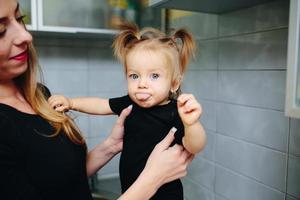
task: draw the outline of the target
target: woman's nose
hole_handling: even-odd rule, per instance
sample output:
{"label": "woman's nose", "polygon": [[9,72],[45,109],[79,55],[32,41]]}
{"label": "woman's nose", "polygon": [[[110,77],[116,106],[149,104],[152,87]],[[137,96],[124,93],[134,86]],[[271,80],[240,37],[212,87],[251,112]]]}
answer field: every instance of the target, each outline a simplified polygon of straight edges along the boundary
{"label": "woman's nose", "polygon": [[15,39],[14,41],[15,45],[19,45],[26,44],[30,43],[32,41],[32,37],[30,33],[26,30],[24,25],[17,22],[16,25],[16,32]]}

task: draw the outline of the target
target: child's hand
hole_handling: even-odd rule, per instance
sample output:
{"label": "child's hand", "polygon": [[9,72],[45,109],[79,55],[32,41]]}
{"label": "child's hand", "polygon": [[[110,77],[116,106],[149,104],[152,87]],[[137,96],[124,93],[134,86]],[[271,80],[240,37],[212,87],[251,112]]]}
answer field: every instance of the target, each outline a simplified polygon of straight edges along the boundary
{"label": "child's hand", "polygon": [[63,112],[68,111],[68,110],[73,108],[73,104],[72,100],[62,95],[55,95],[51,96],[48,100],[48,102],[52,108],[59,112]]}
{"label": "child's hand", "polygon": [[192,94],[182,94],[178,97],[177,101],[177,105],[179,114],[182,121],[184,125],[191,125],[198,121],[202,112],[202,108],[201,106]]}

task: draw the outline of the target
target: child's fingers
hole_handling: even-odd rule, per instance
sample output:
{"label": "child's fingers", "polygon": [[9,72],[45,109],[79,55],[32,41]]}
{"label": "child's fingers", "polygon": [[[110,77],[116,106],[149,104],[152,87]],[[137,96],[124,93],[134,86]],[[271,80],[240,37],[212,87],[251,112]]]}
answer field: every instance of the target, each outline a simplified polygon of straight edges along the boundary
{"label": "child's fingers", "polygon": [[52,108],[55,104],[56,106],[59,102],[60,104],[60,98],[57,96],[51,96],[48,100],[48,102],[51,106]]}
{"label": "child's fingers", "polygon": [[48,102],[50,103],[54,101],[59,98],[60,98],[60,95],[52,95],[52,96],[48,98]]}
{"label": "child's fingers", "polygon": [[184,111],[187,112],[191,112],[195,110],[200,110],[198,111],[202,110],[200,109],[201,107],[199,103],[195,101],[191,100],[189,100],[189,102],[188,100],[184,106]]}
{"label": "child's fingers", "polygon": [[180,106],[183,106],[187,102],[192,99],[195,99],[193,95],[191,94],[181,94],[178,98],[177,100]]}
{"label": "child's fingers", "polygon": [[64,105],[64,103],[58,99],[53,100],[50,104],[50,105],[53,109],[54,108],[58,107],[62,105]]}
{"label": "child's fingers", "polygon": [[68,110],[68,107],[66,106],[59,106],[54,109],[59,112],[63,112]]}

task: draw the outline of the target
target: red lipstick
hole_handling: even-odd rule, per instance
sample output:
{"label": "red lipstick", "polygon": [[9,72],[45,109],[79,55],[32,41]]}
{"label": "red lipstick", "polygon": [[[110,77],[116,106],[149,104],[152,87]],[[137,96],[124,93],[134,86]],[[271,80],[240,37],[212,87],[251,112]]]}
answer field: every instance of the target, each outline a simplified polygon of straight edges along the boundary
{"label": "red lipstick", "polygon": [[15,56],[9,58],[10,60],[23,61],[27,61],[28,55],[28,51],[27,50]]}

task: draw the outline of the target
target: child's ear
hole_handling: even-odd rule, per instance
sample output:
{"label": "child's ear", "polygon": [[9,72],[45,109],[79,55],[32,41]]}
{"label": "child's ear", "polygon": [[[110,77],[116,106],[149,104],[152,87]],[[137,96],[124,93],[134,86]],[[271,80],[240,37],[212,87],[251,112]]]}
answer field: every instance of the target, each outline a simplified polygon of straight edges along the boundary
{"label": "child's ear", "polygon": [[178,76],[174,81],[173,79],[171,90],[171,92],[176,92],[179,88],[181,84],[182,80],[182,76]]}

